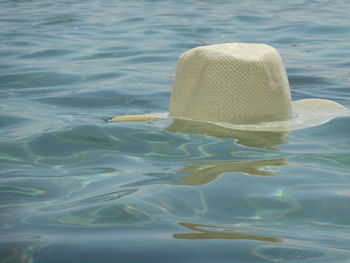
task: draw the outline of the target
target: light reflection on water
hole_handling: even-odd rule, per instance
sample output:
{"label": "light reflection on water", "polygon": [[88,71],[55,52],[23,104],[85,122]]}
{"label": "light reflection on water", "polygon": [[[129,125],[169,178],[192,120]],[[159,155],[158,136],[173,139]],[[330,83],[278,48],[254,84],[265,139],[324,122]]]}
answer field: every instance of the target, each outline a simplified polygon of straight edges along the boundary
{"label": "light reflection on water", "polygon": [[167,111],[172,82],[178,56],[186,50],[199,45],[228,42],[254,42],[271,44],[280,50],[286,64],[294,99],[314,97],[332,99],[350,108],[349,49],[350,33],[348,1],[296,1],[282,3],[278,1],[246,1],[238,4],[234,1],[117,1],[25,1],[3,0],[0,12],[1,29],[0,66],[1,127],[0,214],[0,262],[135,262],[347,262],[349,258],[350,119],[338,118],[322,126],[290,132],[253,132],[239,131],[185,121],[162,120],[151,123],[108,123],[107,120],[118,115]]}

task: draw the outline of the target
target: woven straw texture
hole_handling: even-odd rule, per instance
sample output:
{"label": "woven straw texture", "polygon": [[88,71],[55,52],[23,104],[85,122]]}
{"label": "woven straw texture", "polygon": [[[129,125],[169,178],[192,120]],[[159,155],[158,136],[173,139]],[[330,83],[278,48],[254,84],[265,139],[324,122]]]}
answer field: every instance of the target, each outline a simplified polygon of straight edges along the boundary
{"label": "woven straw texture", "polygon": [[215,45],[198,47],[181,54],[177,67],[176,75],[170,104],[169,117],[224,122],[246,123],[257,122],[288,120],[291,116],[291,97],[287,75],[281,58],[277,50],[270,46],[262,44],[250,44],[228,43]]}

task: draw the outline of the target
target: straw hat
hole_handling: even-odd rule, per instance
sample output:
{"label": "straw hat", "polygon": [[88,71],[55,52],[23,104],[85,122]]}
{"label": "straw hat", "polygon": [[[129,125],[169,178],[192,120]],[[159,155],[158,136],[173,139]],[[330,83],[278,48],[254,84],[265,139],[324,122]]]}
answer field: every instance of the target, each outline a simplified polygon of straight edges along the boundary
{"label": "straw hat", "polygon": [[306,128],[322,124],[336,117],[343,116],[350,116],[350,110],[343,106],[332,101],[319,99],[306,99],[292,102],[287,75],[283,62],[277,50],[270,46],[263,44],[226,43],[214,45],[197,47],[182,54],[179,59],[171,99],[169,113],[118,117],[110,121],[149,121],[162,118],[184,119],[194,121],[206,122],[220,126],[240,130],[269,131],[285,131]]}

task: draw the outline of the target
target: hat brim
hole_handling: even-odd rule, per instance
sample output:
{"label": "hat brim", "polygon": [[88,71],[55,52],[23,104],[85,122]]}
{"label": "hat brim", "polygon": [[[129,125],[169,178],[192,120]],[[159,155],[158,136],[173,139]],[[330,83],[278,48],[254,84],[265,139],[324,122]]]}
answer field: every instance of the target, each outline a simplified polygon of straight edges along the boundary
{"label": "hat brim", "polygon": [[250,124],[238,124],[218,122],[209,122],[223,127],[239,130],[258,131],[289,131],[303,129],[317,126],[326,123],[334,118],[339,117],[350,116],[350,110],[347,108],[335,102],[329,100],[319,99],[302,99],[304,100],[292,101],[292,118],[288,120],[284,121],[269,122],[265,122]]}
{"label": "hat brim", "polygon": [[[304,99],[292,102],[292,118],[285,121],[264,122],[249,124],[239,124],[222,122],[208,121],[200,121],[198,122],[204,122],[231,129],[250,131],[289,131],[303,129],[321,125],[337,117],[341,117],[350,116],[350,110],[347,108],[333,101],[321,99]],[[151,121],[168,118],[168,113],[155,113],[147,115],[135,115],[118,117],[111,120],[113,122],[125,122],[129,121],[133,122],[138,121]],[[198,121],[186,118],[177,118],[181,119],[193,121]]]}

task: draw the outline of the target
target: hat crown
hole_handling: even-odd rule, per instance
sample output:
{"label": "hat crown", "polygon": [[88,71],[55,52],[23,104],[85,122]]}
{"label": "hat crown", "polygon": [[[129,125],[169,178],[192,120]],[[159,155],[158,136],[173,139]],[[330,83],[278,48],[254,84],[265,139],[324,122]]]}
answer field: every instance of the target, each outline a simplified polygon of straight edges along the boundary
{"label": "hat crown", "polygon": [[282,60],[277,50],[270,46],[262,44],[251,44],[228,43],[222,44],[198,47],[181,54],[177,67],[169,113],[170,117],[221,122],[240,123],[245,123],[286,120],[290,118],[292,109],[290,90],[286,71]]}

